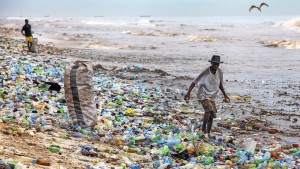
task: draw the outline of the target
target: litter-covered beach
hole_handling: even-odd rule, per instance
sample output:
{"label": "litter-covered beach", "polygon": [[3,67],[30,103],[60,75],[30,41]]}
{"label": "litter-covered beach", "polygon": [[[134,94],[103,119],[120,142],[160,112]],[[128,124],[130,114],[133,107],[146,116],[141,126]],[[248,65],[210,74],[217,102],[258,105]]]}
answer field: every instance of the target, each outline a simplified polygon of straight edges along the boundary
{"label": "litter-covered beach", "polygon": [[[96,169],[101,168],[128,168],[132,169],[149,168],[254,168],[300,168],[300,162],[299,133],[300,129],[299,108],[300,101],[299,90],[299,79],[285,78],[279,83],[275,82],[282,77],[254,80],[246,76],[233,78],[235,75],[242,74],[242,68],[234,65],[235,74],[225,80],[225,85],[229,90],[231,102],[227,103],[220,101],[217,106],[218,112],[213,128],[214,138],[208,139],[200,130],[204,109],[195,98],[188,105],[183,99],[189,84],[193,79],[190,75],[175,74],[176,70],[161,69],[147,65],[147,58],[142,58],[141,64],[135,63],[128,63],[125,56],[130,55],[127,50],[124,54],[124,59],[120,54],[114,59],[104,53],[102,58],[95,58],[97,51],[68,48],[60,48],[54,43],[39,43],[38,53],[28,53],[23,39],[14,38],[21,30],[10,28],[0,27],[0,67],[1,71],[0,82],[0,168],[80,168]],[[84,60],[92,62],[93,68],[92,82],[97,124],[92,128],[85,128],[73,125],[67,106],[64,87],[64,76],[66,65],[75,60]],[[170,58],[165,58],[166,62],[172,62]],[[206,63],[205,58],[198,61]],[[283,70],[287,76],[290,71]],[[249,77],[254,76],[249,72]],[[300,61],[296,59],[295,64]],[[135,57],[139,56],[134,52]]]}

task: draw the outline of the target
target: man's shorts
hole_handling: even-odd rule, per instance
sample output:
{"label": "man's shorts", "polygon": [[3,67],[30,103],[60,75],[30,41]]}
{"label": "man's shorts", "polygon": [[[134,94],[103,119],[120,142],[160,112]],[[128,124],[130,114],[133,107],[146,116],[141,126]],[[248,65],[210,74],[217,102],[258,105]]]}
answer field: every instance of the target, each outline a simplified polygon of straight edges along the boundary
{"label": "man's shorts", "polygon": [[216,118],[216,115],[217,111],[215,102],[207,99],[205,100],[201,100],[200,102],[202,105],[205,111],[205,113],[204,118],[207,119],[210,117],[215,118]]}
{"label": "man's shorts", "polygon": [[28,36],[27,38],[26,36],[26,42],[32,42],[33,41],[33,37],[32,36]]}

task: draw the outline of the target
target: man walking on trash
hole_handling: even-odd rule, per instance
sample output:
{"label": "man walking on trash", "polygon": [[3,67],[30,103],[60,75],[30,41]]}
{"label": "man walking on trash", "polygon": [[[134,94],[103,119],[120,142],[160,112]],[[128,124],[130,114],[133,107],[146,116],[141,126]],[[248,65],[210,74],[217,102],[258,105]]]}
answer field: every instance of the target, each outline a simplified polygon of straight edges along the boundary
{"label": "man walking on trash", "polygon": [[230,100],[226,93],[225,92],[223,85],[223,73],[219,67],[220,63],[224,63],[220,61],[220,56],[216,55],[213,55],[212,59],[208,61],[211,62],[211,66],[207,68],[195,79],[194,80],[189,87],[187,94],[184,96],[184,100],[188,103],[190,99],[190,94],[196,84],[200,84],[198,89],[197,96],[197,97],[199,101],[202,105],[205,111],[204,117],[203,119],[202,130],[205,135],[206,133],[208,137],[211,138],[210,132],[212,127],[213,122],[213,118],[216,118],[217,108],[216,110],[215,100],[217,97],[220,88],[224,96],[224,102],[229,102]]}
{"label": "man walking on trash", "polygon": [[33,39],[31,30],[31,26],[32,25],[28,24],[28,19],[25,19],[25,24],[22,29],[21,32],[25,37],[27,39],[25,39],[27,43],[28,51],[29,52],[31,52],[31,50]]}

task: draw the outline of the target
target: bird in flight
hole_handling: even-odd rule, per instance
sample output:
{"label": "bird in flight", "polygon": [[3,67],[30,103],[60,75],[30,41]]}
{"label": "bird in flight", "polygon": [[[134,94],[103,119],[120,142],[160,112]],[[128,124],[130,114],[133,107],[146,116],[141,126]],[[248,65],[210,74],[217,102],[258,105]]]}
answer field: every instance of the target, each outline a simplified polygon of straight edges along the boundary
{"label": "bird in flight", "polygon": [[249,12],[253,9],[255,8],[259,10],[261,13],[261,8],[262,6],[266,6],[269,7],[269,5],[265,3],[261,3],[259,7],[258,7],[254,5],[251,6],[249,10]]}

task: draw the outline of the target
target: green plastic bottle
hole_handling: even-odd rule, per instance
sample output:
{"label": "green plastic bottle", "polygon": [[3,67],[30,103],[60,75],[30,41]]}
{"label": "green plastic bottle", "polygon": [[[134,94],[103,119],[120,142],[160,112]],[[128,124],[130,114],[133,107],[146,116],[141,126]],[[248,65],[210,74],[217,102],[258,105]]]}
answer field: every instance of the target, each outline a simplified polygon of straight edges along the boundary
{"label": "green plastic bottle", "polygon": [[257,165],[255,166],[260,166],[258,165],[262,163],[266,160],[263,159],[259,159],[261,160],[256,160],[254,163]]}
{"label": "green plastic bottle", "polygon": [[118,105],[122,105],[123,104],[123,100],[122,99],[118,99],[117,105],[118,103]]}
{"label": "green plastic bottle", "polygon": [[163,149],[163,155],[168,155],[166,154],[170,152],[170,148],[167,146],[166,145]]}
{"label": "green plastic bottle", "polygon": [[211,158],[207,157],[205,159],[204,165],[210,165],[212,162]]}
{"label": "green plastic bottle", "polygon": [[49,150],[53,153],[58,153],[60,150],[61,149],[57,146],[49,146],[48,149]]}
{"label": "green plastic bottle", "polygon": [[176,149],[180,151],[183,150],[184,146],[182,144],[178,144],[176,147]]}
{"label": "green plastic bottle", "polygon": [[202,149],[200,147],[198,150],[199,155],[203,155],[204,153]]}
{"label": "green plastic bottle", "polygon": [[120,120],[121,122],[121,118],[119,116],[115,116],[115,120],[119,122]]}

